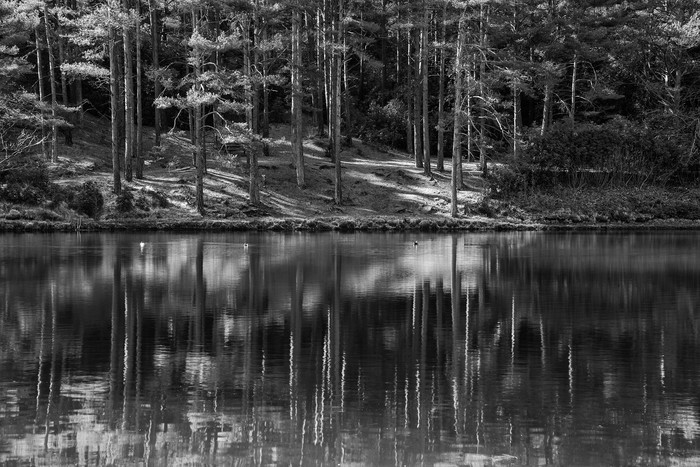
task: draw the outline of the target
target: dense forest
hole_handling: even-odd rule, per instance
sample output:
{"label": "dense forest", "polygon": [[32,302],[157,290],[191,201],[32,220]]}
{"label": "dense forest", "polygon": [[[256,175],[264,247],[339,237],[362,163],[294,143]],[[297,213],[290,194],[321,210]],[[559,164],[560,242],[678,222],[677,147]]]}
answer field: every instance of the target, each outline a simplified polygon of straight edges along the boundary
{"label": "dense forest", "polygon": [[161,134],[175,128],[189,132],[196,175],[196,207],[204,211],[203,181],[207,171],[207,141],[232,147],[258,142],[263,149],[272,123],[290,124],[297,186],[306,186],[303,138],[312,133],[328,139],[327,154],[334,162],[334,200],[343,203],[340,149],[354,137],[408,151],[425,174],[445,171],[445,158],[451,159],[452,215],[457,216],[456,192],[462,187],[462,161],[475,159],[500,194],[560,183],[599,185],[692,184],[698,175],[700,8],[697,0],[515,0],[433,1],[301,0],[120,0],[1,0],[0,5],[0,170],[5,184],[12,171],[36,160],[55,161],[57,144],[71,145],[73,129],[82,125],[85,112],[110,116],[113,193],[120,193],[123,180],[143,177],[144,126],[155,127],[155,147],[159,147]]}

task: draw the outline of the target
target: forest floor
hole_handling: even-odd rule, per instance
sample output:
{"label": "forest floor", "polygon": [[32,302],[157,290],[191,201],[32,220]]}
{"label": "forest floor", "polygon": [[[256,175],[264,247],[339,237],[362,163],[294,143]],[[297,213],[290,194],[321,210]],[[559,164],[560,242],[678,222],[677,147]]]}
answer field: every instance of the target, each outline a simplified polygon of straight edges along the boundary
{"label": "forest floor", "polygon": [[[288,125],[275,125],[271,128],[269,155],[259,157],[261,181],[259,205],[249,204],[247,167],[244,157],[224,154],[210,144],[204,186],[206,212],[203,217],[195,209],[195,171],[187,132],[163,133],[161,148],[153,151],[154,135],[152,128],[146,128],[144,143],[145,162],[143,179],[123,183],[123,188],[133,193],[134,207],[126,212],[117,208],[117,198],[112,192],[111,156],[109,121],[86,116],[85,124],[73,132],[73,146],[58,145],[58,162],[49,165],[50,179],[60,185],[79,185],[87,181],[94,181],[105,198],[104,208],[95,221],[61,207],[31,206],[0,202],[0,230],[65,230],[75,228],[205,228],[312,229],[443,228],[500,229],[557,227],[641,224],[652,226],[700,226],[700,192],[686,192],[682,198],[685,211],[668,223],[669,216],[637,209],[619,200],[648,198],[647,193],[612,191],[601,196],[600,192],[575,190],[501,202],[486,197],[486,184],[475,163],[464,162],[464,189],[458,192],[459,219],[450,218],[450,159],[445,160],[445,171],[426,176],[407,153],[364,143],[356,138],[341,153],[343,202],[338,206],[334,201],[334,164],[326,155],[326,141],[310,136],[304,140],[306,188],[297,188]],[[650,206],[663,209],[668,198],[680,199],[675,193],[655,193]]]}

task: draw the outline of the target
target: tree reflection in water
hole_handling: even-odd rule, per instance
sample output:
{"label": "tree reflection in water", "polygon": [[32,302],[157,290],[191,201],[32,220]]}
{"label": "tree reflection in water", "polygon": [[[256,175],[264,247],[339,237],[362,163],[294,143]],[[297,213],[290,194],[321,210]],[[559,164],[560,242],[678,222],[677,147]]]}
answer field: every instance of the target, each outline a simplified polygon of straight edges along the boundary
{"label": "tree reflection in water", "polygon": [[561,234],[557,233],[419,235],[419,248],[412,248],[414,236],[394,234],[43,235],[4,236],[0,257],[3,308],[0,318],[0,462],[57,465],[139,462],[151,464],[320,464],[356,462],[370,464],[654,464],[692,465],[700,461],[698,301],[700,293],[700,235],[692,233]]}

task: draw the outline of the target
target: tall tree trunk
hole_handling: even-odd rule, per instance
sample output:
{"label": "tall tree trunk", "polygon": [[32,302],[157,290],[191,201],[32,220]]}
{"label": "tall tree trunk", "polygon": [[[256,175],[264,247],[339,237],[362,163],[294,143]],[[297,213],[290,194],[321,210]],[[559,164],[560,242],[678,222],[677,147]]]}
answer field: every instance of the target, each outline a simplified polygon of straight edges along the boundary
{"label": "tall tree trunk", "polygon": [[421,104],[421,71],[420,66],[421,58],[420,35],[420,30],[416,27],[413,32],[413,37],[415,53],[414,54],[414,68],[415,76],[413,84],[414,84],[412,92],[413,96],[413,141],[415,163],[417,168],[423,168],[423,153],[421,133],[422,133]]}
{"label": "tall tree trunk", "polygon": [[258,155],[258,148],[254,147],[250,152],[249,182],[249,200],[250,204],[254,205],[258,205],[260,203],[259,186],[259,178]]}
{"label": "tall tree trunk", "polygon": [[452,156],[451,195],[451,217],[458,217],[458,209],[457,192],[461,187],[461,182],[458,175],[460,171],[461,159],[461,137],[462,123],[461,119],[462,111],[462,60],[465,37],[465,23],[464,12],[460,16],[454,70],[454,87],[455,91],[454,108],[454,116]]}
{"label": "tall tree trunk", "polygon": [[406,102],[407,111],[406,112],[406,149],[409,154],[414,154],[413,137],[413,90],[412,57],[412,52],[411,48],[412,42],[412,37],[410,29],[407,29],[406,42],[406,64],[404,76],[405,76],[404,87],[405,91],[404,95]]}
{"label": "tall tree trunk", "polygon": [[472,162],[474,160],[473,156],[474,146],[474,120],[473,95],[476,89],[475,86],[476,60],[475,55],[471,53],[467,66],[467,81],[465,101],[466,101],[467,133],[467,158],[468,162]]}
{"label": "tall tree trunk", "polygon": [[323,50],[324,36],[322,17],[320,7],[316,12],[316,68],[318,75],[316,82],[316,94],[317,98],[315,107],[317,131],[318,136],[321,137],[325,134],[325,109],[327,101],[325,99],[326,65],[323,60],[324,54]]}
{"label": "tall tree trunk", "polygon": [[[118,108],[119,97],[118,78],[118,60],[116,34],[115,28],[110,26],[109,33],[110,90],[111,135],[112,173],[113,171],[113,192],[118,195],[121,191],[120,159],[119,154],[119,131]],[[108,16],[111,17],[111,8],[108,7]]]}
{"label": "tall tree trunk", "polygon": [[349,84],[348,61],[347,51],[348,51],[346,35],[343,35],[343,52],[342,56],[343,64],[343,83],[344,95],[343,99],[344,103],[345,131],[345,143],[348,147],[352,145],[352,124],[351,111],[350,88]]}
{"label": "tall tree trunk", "polygon": [[254,110],[255,102],[253,98],[253,77],[251,59],[251,44],[249,35],[250,27],[248,18],[245,18],[243,22],[243,33],[244,47],[243,51],[244,71],[247,81],[245,85],[246,115],[246,121],[248,130],[255,133],[256,131],[256,126],[254,122]]}
{"label": "tall tree trunk", "polygon": [[[124,142],[125,176],[126,180],[130,182],[133,178],[134,137],[134,101],[133,78],[133,59],[131,39],[131,22],[129,21],[123,27],[124,68],[124,98],[125,126]],[[126,13],[130,15],[130,9],[129,0],[123,0],[122,5]]]}
{"label": "tall tree trunk", "polygon": [[[202,105],[196,102],[193,111],[196,160],[196,206],[199,213],[205,215],[204,192],[204,175],[205,171],[204,152],[203,124]],[[193,87],[196,91],[201,91],[201,74],[202,58],[200,50],[194,49],[192,64],[195,77]],[[191,12],[193,35],[199,35],[199,23],[197,10],[193,8]]]}
{"label": "tall tree trunk", "polygon": [[548,129],[551,121],[551,101],[552,103],[553,86],[549,79],[548,79],[545,85],[544,98],[543,110],[543,114],[541,128],[541,135],[544,135]]}
{"label": "tall tree trunk", "polygon": [[513,101],[513,144],[512,149],[514,158],[519,157],[519,152],[521,133],[522,122],[521,103],[521,94],[518,81],[514,80],[512,85]]}
{"label": "tall tree trunk", "polygon": [[142,47],[140,16],[141,12],[140,0],[136,2],[138,18],[136,25],[135,37],[136,41],[136,115],[137,121],[135,150],[136,170],[136,179],[143,179],[143,167],[144,163],[143,156],[143,127],[142,76],[143,70],[141,46]]}
{"label": "tall tree trunk", "polygon": [[488,13],[484,4],[480,4],[480,46],[482,53],[480,60],[479,83],[480,100],[479,111],[479,142],[480,164],[480,169],[484,175],[487,173],[486,148],[486,128],[485,124],[486,116],[486,105],[485,86],[484,82],[486,73],[486,60],[483,53],[486,46],[486,27],[488,20]]}
{"label": "tall tree trunk", "polygon": [[49,78],[51,93],[52,128],[51,145],[50,155],[51,154],[51,162],[57,162],[57,126],[56,122],[57,116],[57,97],[56,99],[57,89],[55,75],[56,68],[51,35],[51,30],[49,22],[49,17],[47,4],[45,2],[43,7],[46,38],[46,42],[49,60]]}
{"label": "tall tree trunk", "polygon": [[258,67],[260,66],[260,55],[259,51],[260,39],[260,25],[259,0],[255,0],[255,4],[253,22],[252,55],[252,61],[250,65],[252,70],[253,76],[252,104],[253,114],[252,116],[254,133],[261,134],[260,98],[260,79],[261,73]]}
{"label": "tall tree trunk", "polygon": [[443,11],[440,32],[439,78],[438,99],[438,112],[437,145],[437,169],[440,173],[444,171],[444,152],[445,120],[444,111],[445,89],[444,83],[445,77],[445,58],[447,10],[445,5]]}
{"label": "tall tree trunk", "polygon": [[56,42],[58,47],[61,90],[62,102],[63,106],[68,107],[69,105],[69,99],[67,78],[62,66],[66,61],[66,56],[63,38],[60,35],[60,27],[58,37]]}
{"label": "tall tree trunk", "polygon": [[[268,79],[268,72],[269,52],[265,51],[262,54],[262,62],[261,66],[263,83],[262,82],[263,100],[263,118],[261,135],[265,138],[269,138],[270,124],[270,118],[269,97],[270,95]],[[262,17],[262,41],[267,43],[268,35],[268,27],[266,18]]]}
{"label": "tall tree trunk", "polygon": [[[160,66],[159,60],[160,48],[160,31],[161,29],[159,15],[155,0],[149,0],[150,17],[151,27],[152,53],[152,65],[156,73]],[[157,147],[161,145],[162,117],[161,109],[155,106],[154,113],[155,138],[154,145]],[[161,83],[157,72],[154,81],[154,100],[158,98],[162,91]]]}
{"label": "tall tree trunk", "polygon": [[572,68],[571,93],[570,116],[570,121],[572,125],[575,123],[576,101],[577,86],[578,56],[575,52],[573,59]]}
{"label": "tall tree trunk", "polygon": [[294,162],[296,166],[297,185],[302,189],[305,185],[305,173],[303,147],[303,132],[302,99],[301,72],[301,35],[299,6],[298,2],[294,7],[292,19],[292,62],[291,66],[292,96],[291,108],[292,118],[292,150]]}
{"label": "tall tree trunk", "polygon": [[429,101],[429,82],[428,78],[429,58],[428,56],[429,10],[424,4],[424,11],[421,35],[421,70],[422,92],[423,143],[424,173],[431,177],[430,138]]}
{"label": "tall tree trunk", "polygon": [[[341,67],[342,65],[341,60],[342,56],[337,50],[333,52],[334,81],[333,86],[333,109],[334,113],[333,118],[334,122],[333,135],[334,142],[333,146],[335,166],[335,188],[334,193],[335,203],[338,205],[342,204],[341,161],[340,155],[341,139]],[[342,0],[333,0],[337,5],[337,11],[333,11],[334,18],[333,20],[335,41],[336,45],[342,43],[344,31],[340,20],[343,9]]]}
{"label": "tall tree trunk", "polygon": [[49,159],[50,156],[47,150],[46,141],[45,114],[44,108],[45,94],[45,86],[44,71],[41,60],[41,51],[42,47],[41,40],[40,27],[36,26],[34,30],[35,36],[37,69],[38,89],[40,108],[41,143],[42,153],[44,159]]}

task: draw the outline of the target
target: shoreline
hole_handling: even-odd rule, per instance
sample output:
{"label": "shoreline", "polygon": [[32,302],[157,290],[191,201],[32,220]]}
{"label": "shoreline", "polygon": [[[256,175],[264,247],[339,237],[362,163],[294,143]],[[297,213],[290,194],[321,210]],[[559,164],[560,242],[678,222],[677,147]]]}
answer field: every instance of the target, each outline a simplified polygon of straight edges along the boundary
{"label": "shoreline", "polygon": [[332,216],[305,218],[265,217],[229,220],[205,219],[141,219],[101,220],[83,219],[79,222],[74,221],[44,220],[14,220],[0,219],[0,233],[109,232],[152,231],[170,231],[174,232],[195,231],[207,232],[216,231],[304,232],[386,232],[390,231],[455,232],[462,231],[466,232],[529,231],[623,231],[680,230],[700,230],[700,221],[683,219],[650,220],[642,222],[572,223],[552,223],[530,222],[511,219],[483,218],[466,218],[402,216],[345,217]]}

